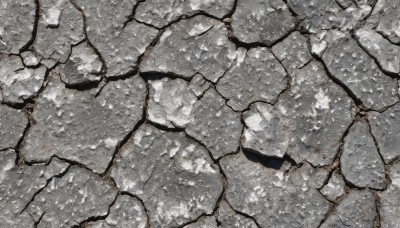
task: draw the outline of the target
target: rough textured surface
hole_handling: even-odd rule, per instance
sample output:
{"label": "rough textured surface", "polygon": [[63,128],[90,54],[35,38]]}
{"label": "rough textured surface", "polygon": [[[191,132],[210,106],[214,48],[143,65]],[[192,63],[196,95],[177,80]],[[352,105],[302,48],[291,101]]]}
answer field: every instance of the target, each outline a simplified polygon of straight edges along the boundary
{"label": "rough textured surface", "polygon": [[380,208],[379,212],[381,220],[382,227],[396,227],[400,223],[400,219],[398,215],[400,213],[400,209],[398,205],[398,201],[400,194],[400,164],[396,162],[389,170],[389,176],[392,182],[388,188],[384,191],[379,193],[380,201]]}
{"label": "rough textured surface", "polygon": [[0,105],[0,151],[8,148],[12,148],[16,147],[26,128],[28,123],[28,118],[27,114],[20,110],[16,110],[9,107],[5,105]]}
{"label": "rough textured surface", "polygon": [[345,183],[342,176],[337,172],[335,171],[332,175],[328,182],[320,191],[326,198],[332,201],[336,201],[337,199],[345,194],[345,188],[344,190],[345,184]]}

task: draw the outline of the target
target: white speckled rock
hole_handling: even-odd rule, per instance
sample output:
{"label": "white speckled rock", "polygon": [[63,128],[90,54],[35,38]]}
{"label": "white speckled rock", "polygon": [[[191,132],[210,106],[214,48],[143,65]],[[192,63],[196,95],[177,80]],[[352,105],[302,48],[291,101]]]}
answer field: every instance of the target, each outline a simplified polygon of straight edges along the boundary
{"label": "white speckled rock", "polygon": [[236,152],[239,146],[242,127],[239,114],[236,113],[225,104],[225,100],[213,89],[209,89],[199,101],[195,103],[191,115],[192,121],[187,124],[186,132],[189,135],[203,143],[210,151],[215,159],[229,153]]}
{"label": "white speckled rock", "polygon": [[0,55],[0,88],[2,92],[2,101],[8,103],[13,104],[24,103],[24,101],[36,95],[42,86],[45,76],[46,72],[46,68],[42,66],[34,69],[30,68],[25,68],[22,62],[20,57],[13,55]]}
{"label": "white speckled rock", "polygon": [[235,1],[236,0],[191,0],[187,1],[177,0],[147,0],[149,1],[140,2],[136,10],[135,18],[140,21],[147,23],[159,28],[166,26],[171,23],[178,20],[179,18],[192,16],[201,12],[211,15],[215,17],[222,18],[232,11]]}
{"label": "white speckled rock", "polygon": [[287,75],[285,70],[276,58],[265,48],[253,48],[248,51],[244,49],[239,49],[236,64],[232,66],[218,82],[217,87],[218,92],[228,100],[227,104],[235,110],[237,111],[241,111],[247,108],[252,103],[256,101],[273,102],[277,99],[278,95],[287,87]]}
{"label": "white speckled rock", "polygon": [[391,184],[387,189],[382,192],[379,192],[380,204],[379,211],[381,223],[381,227],[384,228],[398,227],[400,223],[400,217],[398,216],[400,213],[399,201],[400,195],[400,162],[392,165],[389,169],[389,176],[391,180]]}
{"label": "white speckled rock", "polygon": [[400,11],[400,1],[394,0],[377,0],[373,11],[371,15],[368,19],[368,23],[372,25],[376,30],[379,33],[383,35],[388,38],[392,42],[398,44],[400,43],[400,24],[397,22],[400,18],[399,9]]}
{"label": "white speckled rock", "polygon": [[196,74],[199,73],[212,82],[216,82],[226,71],[230,67],[231,63],[236,56],[235,51],[235,45],[228,40],[228,31],[223,23],[217,20],[203,16],[197,16],[190,19],[186,19],[172,25],[163,32],[159,41],[146,55],[141,64],[140,69],[141,73],[152,72],[157,72],[174,74],[186,78],[190,78]]}
{"label": "white speckled rock", "polygon": [[379,189],[383,189],[385,185],[385,170],[383,162],[374,143],[374,139],[370,133],[368,123],[364,122],[356,122],[350,129],[344,140],[344,145],[342,154],[340,159],[341,169],[342,173],[346,180],[359,187],[365,187]]}
{"label": "white speckled rock", "polygon": [[117,195],[117,191],[113,186],[111,182],[103,179],[99,176],[85,169],[73,165],[64,176],[60,178],[53,178],[50,182],[34,199],[29,205],[27,209],[34,219],[39,222],[37,228],[48,227],[70,227],[79,225],[82,222],[90,218],[107,215],[109,207],[112,203]]}
{"label": "white speckled rock", "polygon": [[270,45],[290,33],[295,27],[294,19],[291,14],[286,4],[281,0],[253,0],[255,1],[238,0],[234,14],[232,16],[232,25],[233,35],[240,41],[246,43],[263,43],[267,45]]}
{"label": "white speckled rock", "polygon": [[41,62],[41,57],[36,53],[32,51],[24,51],[26,52],[22,52],[20,55],[25,66],[31,67],[35,67],[39,66],[40,60]]}
{"label": "white speckled rock", "polygon": [[0,105],[0,150],[3,150],[7,148],[12,148],[16,147],[18,142],[21,138],[28,123],[28,115],[24,112],[20,110],[16,110],[4,105]]}
{"label": "white speckled rock", "polygon": [[194,220],[204,213],[211,214],[216,203],[222,192],[223,188],[222,180],[219,173],[219,168],[212,161],[206,149],[193,141],[187,138],[184,133],[180,133],[166,132],[149,125],[142,125],[122,148],[111,170],[111,176],[115,181],[120,190],[129,192],[142,199],[146,208],[148,211],[152,227],[175,227]]}
{"label": "white speckled rock", "polygon": [[142,118],[146,92],[145,82],[138,76],[124,80],[113,81],[108,83],[96,98],[88,91],[78,91],[66,88],[53,71],[49,84],[36,101],[36,106],[32,115],[35,123],[30,129],[20,151],[28,161],[47,161],[54,155],[80,163],[98,173],[103,173],[110,162],[118,143],[122,141]]}
{"label": "white speckled rock", "polygon": [[345,188],[344,190],[345,184],[345,183],[342,176],[336,171],[332,174],[332,175],[329,181],[320,191],[326,198],[332,201],[335,201],[340,197],[345,194]]}

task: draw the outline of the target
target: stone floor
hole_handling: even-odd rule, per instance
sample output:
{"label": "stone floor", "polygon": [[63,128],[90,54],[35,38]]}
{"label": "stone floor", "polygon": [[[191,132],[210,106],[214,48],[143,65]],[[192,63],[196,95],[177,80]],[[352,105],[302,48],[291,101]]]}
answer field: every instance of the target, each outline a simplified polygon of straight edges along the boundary
{"label": "stone floor", "polygon": [[400,105],[399,98],[400,58],[400,0],[0,0],[0,228],[61,227],[115,228],[124,227],[246,228],[337,227],[371,227],[400,228]]}

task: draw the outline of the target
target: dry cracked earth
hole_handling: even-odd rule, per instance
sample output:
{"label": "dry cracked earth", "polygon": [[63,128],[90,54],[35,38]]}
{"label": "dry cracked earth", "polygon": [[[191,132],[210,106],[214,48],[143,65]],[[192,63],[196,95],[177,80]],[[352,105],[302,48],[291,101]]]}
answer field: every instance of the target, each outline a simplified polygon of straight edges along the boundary
{"label": "dry cracked earth", "polygon": [[124,227],[247,228],[268,227],[338,227],[400,227],[400,104],[399,100],[400,56],[400,0],[95,0],[0,0],[0,227],[8,228],[51,227],[76,227],[99,228]]}

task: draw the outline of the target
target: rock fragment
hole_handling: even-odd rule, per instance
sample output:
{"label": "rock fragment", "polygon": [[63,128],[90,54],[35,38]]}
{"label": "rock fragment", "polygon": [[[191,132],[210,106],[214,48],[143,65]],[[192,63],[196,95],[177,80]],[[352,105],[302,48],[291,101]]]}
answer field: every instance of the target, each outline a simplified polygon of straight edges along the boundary
{"label": "rock fragment", "polygon": [[27,114],[20,110],[16,110],[4,105],[0,105],[0,150],[3,150],[7,148],[15,148],[23,135],[25,129],[26,129],[28,122],[28,118]]}
{"label": "rock fragment", "polygon": [[192,90],[195,94],[198,97],[203,95],[206,90],[210,88],[211,83],[205,80],[203,76],[199,74],[196,74],[192,79],[188,85]]}
{"label": "rock fragment", "polygon": [[251,219],[237,213],[233,210],[225,200],[224,200],[220,202],[219,207],[217,211],[217,221],[219,221],[220,225],[219,227],[224,228],[256,228],[258,227],[255,222]]}
{"label": "rock fragment", "polygon": [[326,35],[327,47],[322,57],[322,58],[330,73],[337,79],[352,91],[352,92],[362,103],[368,109],[380,110],[393,104],[399,100],[397,93],[398,87],[396,80],[382,73],[374,61],[362,48],[358,46],[357,42],[350,37],[350,34],[334,30],[328,32]]}
{"label": "rock fragment", "polygon": [[89,46],[87,42],[84,42],[72,48],[72,52],[69,58],[65,64],[61,65],[60,72],[61,80],[68,85],[75,85],[86,84],[90,82],[95,82],[101,79],[100,73],[103,65],[98,56],[93,49]]}
{"label": "rock fragment", "polygon": [[189,17],[196,14],[201,13],[205,13],[211,15],[215,17],[222,18],[230,13],[235,3],[235,0],[216,0],[210,1],[192,0],[188,1],[172,0],[149,0],[151,1],[140,2],[136,10],[135,18],[140,21],[147,23],[159,28],[164,27],[173,22],[183,17]]}
{"label": "rock fragment", "polygon": [[400,127],[398,124],[400,120],[400,105],[396,104],[385,111],[381,113],[375,112],[371,112],[368,116],[368,120],[371,126],[371,131],[374,136],[376,140],[382,156],[386,164],[387,163],[391,162],[400,156],[400,137],[397,133],[400,131]]}
{"label": "rock fragment", "polygon": [[228,153],[236,152],[239,146],[241,132],[242,130],[242,125],[240,121],[240,116],[227,106],[225,104],[225,100],[213,89],[209,89],[198,102],[196,102],[193,108],[191,116],[192,116],[192,121],[188,123],[186,130],[187,134],[203,143],[211,152],[214,158],[216,159]]}
{"label": "rock fragment", "polygon": [[40,60],[41,62],[41,57],[35,53],[31,51],[25,51],[20,54],[22,58],[24,65],[30,67],[35,67],[39,66]]}
{"label": "rock fragment", "polygon": [[206,217],[200,218],[197,222],[190,224],[184,227],[185,228],[218,228],[218,226],[217,222],[214,217],[210,216],[208,216]]}
{"label": "rock fragment", "polygon": [[0,88],[2,92],[2,101],[8,103],[13,104],[17,104],[24,103],[24,101],[36,95],[42,86],[46,73],[47,69],[42,66],[38,68],[33,69],[29,68],[25,68],[22,62],[20,57],[13,55],[0,55]]}
{"label": "rock fragment", "polygon": [[325,197],[331,201],[335,201],[340,197],[345,194],[345,188],[344,190],[345,184],[345,183],[342,176],[336,171],[332,174],[332,175],[329,181],[320,191]]}
{"label": "rock fragment", "polygon": [[364,122],[356,122],[350,129],[344,140],[344,145],[343,152],[340,159],[341,171],[346,180],[359,187],[363,187],[379,189],[383,189],[385,185],[385,171],[383,162],[374,143],[374,139],[370,133],[368,123]]}
{"label": "rock fragment", "polygon": [[379,192],[380,204],[379,210],[381,225],[381,227],[387,228],[392,227],[397,227],[400,222],[400,217],[398,216],[400,212],[399,202],[400,192],[400,164],[396,163],[389,168],[389,176],[391,180],[391,183],[387,189],[382,192]]}
{"label": "rock fragment", "polygon": [[65,88],[64,84],[59,79],[57,75],[53,72],[49,83],[46,88],[36,101],[36,106],[32,114],[35,124],[31,127],[20,151],[28,161],[48,161],[53,155],[81,163],[95,172],[102,173],[106,169],[119,142],[121,142],[142,118],[143,110],[145,102],[146,90],[145,82],[138,76],[124,80],[113,81],[108,83],[97,97],[91,94],[90,90],[80,91]]}
{"label": "rock fragment", "polygon": [[280,93],[287,87],[287,74],[285,70],[272,53],[265,48],[253,48],[246,52],[243,48],[239,50],[240,56],[238,56],[236,65],[233,65],[218,82],[217,87],[218,92],[228,100],[227,104],[235,110],[237,111],[241,111],[247,108],[252,102],[259,101],[269,102],[271,103],[275,101]]}
{"label": "rock fragment", "polygon": [[94,2],[91,0],[76,0],[77,6],[81,8],[87,20],[86,31],[91,44],[97,49],[105,61],[107,69],[106,77],[122,76],[132,72],[137,68],[139,57],[144,53],[146,49],[157,36],[158,31],[153,28],[137,22],[133,21],[128,22],[128,18],[131,16],[133,9],[137,2],[136,0],[127,0],[117,1],[101,0]]}
{"label": "rock fragment", "polygon": [[373,11],[367,22],[375,28],[377,32],[383,35],[393,43],[400,44],[400,24],[396,21],[399,21],[400,17],[399,11],[400,9],[400,1],[384,0],[378,0],[376,3]]}
{"label": "rock fragment", "polygon": [[177,75],[186,78],[190,78],[199,73],[212,82],[216,82],[226,71],[230,67],[231,63],[236,56],[235,51],[235,45],[228,40],[228,31],[223,23],[217,20],[200,15],[190,19],[186,19],[174,24],[166,29],[161,36],[159,42],[149,52],[144,58],[140,67],[141,73],[154,72],[167,73]]}
{"label": "rock fragment", "polygon": [[376,215],[376,210],[375,199],[374,195],[371,191],[367,190],[363,190],[361,191],[351,191],[340,203],[336,208],[334,212],[328,217],[320,227],[323,228],[349,227],[360,228],[370,227],[374,227],[374,222]]}
{"label": "rock fragment", "polygon": [[218,166],[214,165],[205,148],[186,137],[184,133],[180,133],[166,132],[149,125],[142,125],[122,148],[111,170],[111,175],[120,190],[129,192],[142,199],[146,208],[149,212],[150,222],[154,227],[175,227],[194,220],[204,213],[211,214],[216,203],[222,192],[223,188],[222,181],[220,177]]}
{"label": "rock fragment", "polygon": [[240,41],[246,43],[263,43],[267,45],[270,45],[290,33],[295,27],[294,19],[291,14],[286,4],[281,0],[275,0],[271,1],[265,0],[258,0],[249,2],[245,0],[238,0],[234,14],[232,16],[232,25],[233,35]]}
{"label": "rock fragment", "polygon": [[329,203],[321,196],[316,188],[319,184],[314,177],[317,173],[308,163],[303,164],[300,168],[290,170],[286,175],[284,170],[277,170],[265,167],[260,164],[250,161],[242,154],[226,156],[219,161],[222,168],[227,177],[228,185],[226,192],[226,199],[235,210],[246,214],[254,218],[261,227],[317,227],[321,222],[329,209]]}
{"label": "rock fragment", "polygon": [[37,227],[69,227],[76,226],[89,218],[107,215],[109,207],[112,203],[117,195],[117,191],[110,182],[104,180],[99,176],[85,169],[73,165],[69,170],[66,175],[60,178],[53,178],[47,186],[34,198],[33,202],[29,204],[27,210],[38,223]]}

